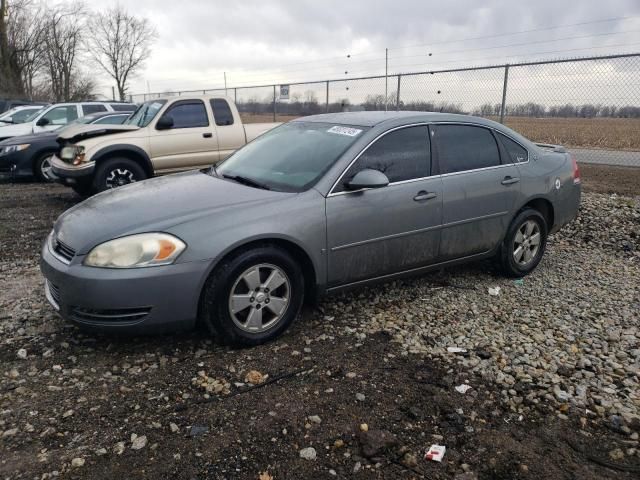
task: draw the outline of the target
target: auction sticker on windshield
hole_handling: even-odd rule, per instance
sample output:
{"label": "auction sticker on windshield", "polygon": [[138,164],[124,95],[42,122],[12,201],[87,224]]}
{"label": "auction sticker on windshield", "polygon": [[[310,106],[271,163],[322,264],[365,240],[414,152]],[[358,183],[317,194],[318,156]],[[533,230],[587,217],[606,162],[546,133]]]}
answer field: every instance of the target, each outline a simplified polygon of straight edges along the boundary
{"label": "auction sticker on windshield", "polygon": [[363,131],[361,129],[357,129],[348,127],[338,126],[333,126],[326,132],[344,135],[354,137]]}

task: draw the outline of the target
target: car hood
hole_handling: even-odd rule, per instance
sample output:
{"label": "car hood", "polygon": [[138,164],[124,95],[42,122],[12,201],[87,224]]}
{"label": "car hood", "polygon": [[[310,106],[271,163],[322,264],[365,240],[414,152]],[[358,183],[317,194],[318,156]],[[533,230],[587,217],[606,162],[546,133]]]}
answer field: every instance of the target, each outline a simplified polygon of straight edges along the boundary
{"label": "car hood", "polygon": [[270,191],[250,187],[215,177],[196,170],[179,174],[159,177],[101,193],[71,208],[61,215],[54,225],[54,229],[57,239],[74,249],[77,254],[87,254],[94,246],[108,240],[131,234],[155,231],[165,231],[173,226],[203,217],[241,208],[246,208],[254,204],[261,205],[291,197],[296,194]]}
{"label": "car hood", "polygon": [[19,136],[30,134],[33,132],[33,127],[31,123],[23,123],[19,124],[11,124],[4,126],[0,126],[0,138]]}
{"label": "car hood", "polygon": [[118,133],[139,130],[140,127],[133,125],[102,125],[81,124],[77,125],[72,125],[65,128],[58,133],[58,139],[69,142],[76,142],[84,139],[101,136]]}
{"label": "car hood", "polygon": [[38,141],[47,140],[54,140],[57,136],[57,132],[42,132],[38,133],[33,134],[16,136],[2,141],[0,142],[0,146],[9,145],[31,143]]}

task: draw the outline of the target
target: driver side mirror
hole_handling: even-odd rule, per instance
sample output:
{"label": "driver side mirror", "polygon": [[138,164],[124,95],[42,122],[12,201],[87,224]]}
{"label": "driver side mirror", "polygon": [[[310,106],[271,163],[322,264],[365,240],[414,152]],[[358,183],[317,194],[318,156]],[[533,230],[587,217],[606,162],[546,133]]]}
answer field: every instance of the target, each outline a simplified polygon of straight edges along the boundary
{"label": "driver side mirror", "polygon": [[381,188],[386,186],[390,183],[388,177],[383,173],[378,170],[370,169],[364,169],[359,172],[348,182],[346,184],[347,190],[357,190],[369,188]]}
{"label": "driver side mirror", "polygon": [[50,124],[50,120],[49,119],[45,117],[41,117],[36,123],[36,125],[42,127],[46,126]]}
{"label": "driver side mirror", "polygon": [[159,130],[163,130],[170,129],[173,127],[174,123],[173,119],[170,115],[166,114],[161,117],[158,120],[156,124],[156,129]]}

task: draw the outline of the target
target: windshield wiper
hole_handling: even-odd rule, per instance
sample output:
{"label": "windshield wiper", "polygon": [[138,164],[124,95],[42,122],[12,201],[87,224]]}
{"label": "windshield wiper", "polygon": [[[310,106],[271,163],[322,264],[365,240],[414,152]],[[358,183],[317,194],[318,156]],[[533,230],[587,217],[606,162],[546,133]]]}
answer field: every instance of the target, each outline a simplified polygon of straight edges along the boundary
{"label": "windshield wiper", "polygon": [[262,189],[267,190],[271,190],[270,187],[262,183],[246,177],[239,175],[234,175],[222,174],[222,177],[229,179],[248,186]]}

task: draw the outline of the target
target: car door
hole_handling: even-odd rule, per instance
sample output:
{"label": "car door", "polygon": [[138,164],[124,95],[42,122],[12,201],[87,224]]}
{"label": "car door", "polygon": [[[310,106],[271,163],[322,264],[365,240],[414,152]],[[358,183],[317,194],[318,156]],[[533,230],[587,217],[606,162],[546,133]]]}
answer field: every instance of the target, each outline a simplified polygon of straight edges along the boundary
{"label": "car door", "polygon": [[[53,130],[65,125],[81,116],[78,105],[72,104],[74,105],[65,105],[55,106],[49,109],[37,119],[33,128],[33,132],[36,133],[49,130]],[[47,122],[43,125],[36,125],[43,121]]]}
{"label": "car door", "polygon": [[486,252],[497,246],[502,239],[512,216],[520,189],[518,169],[509,159],[502,163],[498,144],[492,130],[481,126],[462,124],[438,124],[433,127],[432,140],[443,183],[443,225],[441,243],[441,254],[443,261]]}
{"label": "car door", "polygon": [[211,165],[217,160],[218,152],[217,139],[215,135],[215,129],[210,123],[208,114],[204,102],[199,99],[188,99],[173,102],[161,116],[170,116],[173,122],[173,127],[166,129],[151,128],[149,132],[149,139],[151,158],[155,170],[181,170]]}
{"label": "car door", "polygon": [[224,160],[236,150],[245,145],[246,139],[244,129],[241,125],[235,125],[234,117],[231,109],[227,101],[221,98],[215,98],[210,100],[210,104],[215,121],[218,140],[219,156],[219,160]]}
{"label": "car door", "polygon": [[[352,164],[334,186],[326,200],[328,258],[328,282],[330,287],[417,268],[437,261],[440,239],[440,228],[442,216],[442,187],[440,176],[431,177],[431,157],[429,131],[426,124],[399,128],[386,133],[369,146]],[[375,169],[384,172],[391,182],[386,187],[356,191],[350,191],[344,186],[356,173],[365,168]]]}

